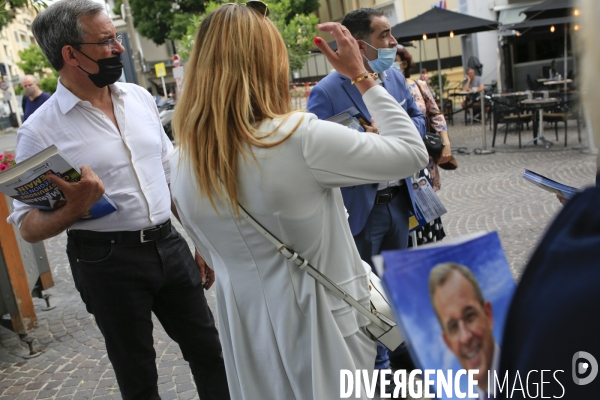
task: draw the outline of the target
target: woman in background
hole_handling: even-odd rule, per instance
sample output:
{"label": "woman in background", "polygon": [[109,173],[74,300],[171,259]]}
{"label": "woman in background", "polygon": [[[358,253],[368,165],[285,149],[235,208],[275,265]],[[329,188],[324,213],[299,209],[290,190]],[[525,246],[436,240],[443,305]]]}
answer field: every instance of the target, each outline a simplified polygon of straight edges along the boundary
{"label": "woman in background", "polygon": [[[428,127],[428,133],[436,132],[442,139],[443,146],[441,155],[437,163],[429,156],[429,162],[427,167],[419,173],[420,177],[425,176],[435,191],[441,190],[441,184],[438,165],[446,163],[452,159],[451,146],[448,134],[446,121],[434,99],[426,82],[419,80],[415,81],[410,78],[410,71],[414,66],[411,55],[403,46],[399,45],[397,49],[395,67],[405,76],[407,85],[417,105],[422,113],[426,116]],[[416,231],[418,245],[442,240],[445,236],[441,218],[437,218]],[[412,236],[409,239],[409,247],[413,247]]]}
{"label": "woman in background", "polygon": [[340,399],[340,370],[373,370],[376,346],[366,330],[369,320],[333,294],[277,251],[274,245],[240,216],[238,203],[264,227],[364,305],[369,305],[368,277],[350,232],[339,187],[390,180],[417,172],[427,161],[426,148],[412,121],[398,103],[365,71],[358,45],[346,28],[336,23],[319,24],[319,29],[329,32],[337,39],[338,51],[334,53],[321,38],[315,38],[315,43],[339,73],[352,79],[379,125],[379,135],[359,132],[331,122],[318,120],[315,115],[291,111],[288,58],[285,44],[276,27],[266,16],[266,4],[252,0],[244,5],[226,4],[207,16],[200,25],[186,70],[185,87],[174,116],[173,124],[179,148],[172,158],[171,192],[182,224],[205,260],[215,271],[218,325],[232,399],[240,400]]}

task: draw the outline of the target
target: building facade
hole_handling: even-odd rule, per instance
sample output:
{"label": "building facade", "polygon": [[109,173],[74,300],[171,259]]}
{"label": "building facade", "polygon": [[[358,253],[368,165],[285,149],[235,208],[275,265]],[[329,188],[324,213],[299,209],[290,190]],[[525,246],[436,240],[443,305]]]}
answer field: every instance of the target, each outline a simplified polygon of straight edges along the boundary
{"label": "building facade", "polygon": [[[12,114],[22,115],[22,110],[20,110],[20,96],[12,96],[12,91],[9,87],[20,84],[20,80],[24,73],[16,64],[21,61],[18,53],[36,42],[31,30],[31,24],[36,15],[35,10],[24,8],[16,10],[16,15],[12,22],[0,31],[0,63],[5,65],[1,70],[2,79],[7,85],[2,88],[0,100],[2,101],[0,109],[0,117],[7,117]],[[15,127],[17,118],[15,117],[11,123]]]}
{"label": "building facade", "polygon": [[[498,21],[522,18],[519,13],[526,8],[541,2],[541,0],[448,0],[444,1],[422,0],[320,0],[320,8],[316,12],[321,22],[333,21],[340,22],[345,14],[362,7],[369,7],[382,10],[390,22],[392,26],[415,17],[440,4],[450,10],[489,20]],[[502,37],[497,30],[450,38],[440,38],[440,56],[442,60],[442,73],[447,75],[451,85],[459,85],[465,74],[464,67],[470,57],[475,57],[483,64],[482,77],[485,84],[498,83],[501,88],[505,74],[502,67],[501,43]],[[409,43],[407,48],[413,57],[416,67],[412,72],[416,75],[423,66],[429,71],[437,70],[437,52],[435,40],[428,39]],[[332,67],[320,52],[313,52],[302,70],[292,72],[292,80],[297,81],[317,81],[330,72]],[[319,33],[326,40],[334,40],[331,36]]]}

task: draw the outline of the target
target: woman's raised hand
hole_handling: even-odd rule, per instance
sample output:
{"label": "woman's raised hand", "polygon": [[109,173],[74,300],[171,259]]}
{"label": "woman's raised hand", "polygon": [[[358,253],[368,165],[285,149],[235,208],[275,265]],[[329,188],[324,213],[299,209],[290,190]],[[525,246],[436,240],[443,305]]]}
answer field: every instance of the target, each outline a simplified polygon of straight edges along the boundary
{"label": "woman's raised hand", "polygon": [[329,32],[336,40],[338,47],[337,52],[334,52],[322,38],[318,37],[314,38],[314,43],[325,56],[335,69],[341,74],[351,79],[355,79],[357,76],[366,71],[358,44],[346,27],[338,23],[332,22],[328,22],[316,25],[320,31]]}

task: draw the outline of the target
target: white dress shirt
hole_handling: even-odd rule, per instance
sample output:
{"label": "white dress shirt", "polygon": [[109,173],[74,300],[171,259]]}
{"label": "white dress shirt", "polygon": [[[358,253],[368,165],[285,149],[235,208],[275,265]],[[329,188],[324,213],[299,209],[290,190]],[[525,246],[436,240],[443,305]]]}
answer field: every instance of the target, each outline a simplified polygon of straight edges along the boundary
{"label": "white dress shirt", "polygon": [[[117,206],[117,211],[98,219],[77,221],[71,228],[99,231],[115,231],[138,230],[163,223],[170,217],[171,200],[168,185],[170,181],[170,171],[168,156],[173,148],[162,127],[154,100],[146,90],[134,84],[118,83],[109,86],[118,128],[104,112],[92,106],[90,102],[81,100],[61,84],[60,79],[55,94],[39,108],[37,112],[29,118],[19,130],[17,137],[17,161],[21,161],[54,144],[66,155],[75,166],[89,165],[104,183],[105,192]],[[24,217],[33,208],[21,202],[14,201],[15,209],[6,221],[20,226]]]}

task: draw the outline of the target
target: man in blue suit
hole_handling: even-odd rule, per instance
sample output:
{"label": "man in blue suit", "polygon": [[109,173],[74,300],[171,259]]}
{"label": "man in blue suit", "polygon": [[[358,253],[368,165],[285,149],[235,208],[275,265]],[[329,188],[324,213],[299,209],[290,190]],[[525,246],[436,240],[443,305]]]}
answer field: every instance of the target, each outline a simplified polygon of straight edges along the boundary
{"label": "man in blue suit", "polygon": [[[344,202],[349,214],[349,224],[362,259],[372,265],[371,257],[382,250],[406,248],[408,237],[408,216],[410,201],[403,177],[399,176],[400,181],[369,184],[342,188]],[[388,91],[403,107],[411,117],[423,137],[426,130],[426,120],[415,104],[401,73],[392,68],[382,71],[374,71],[370,62],[378,58],[379,51],[374,49],[393,49],[392,63],[395,57],[397,42],[391,34],[391,26],[381,10],[362,8],[346,15],[342,22],[357,40],[365,59],[365,69],[369,72],[379,72],[380,80]],[[307,110],[322,119],[329,118],[353,106],[370,120],[370,115],[359,92],[349,79],[334,72],[321,80],[312,90],[308,102]],[[380,214],[387,214],[387,218],[382,219]],[[377,68],[382,65],[373,65]]]}
{"label": "man in blue suit", "polygon": [[[408,240],[408,218],[412,205],[407,188],[411,187],[410,178],[399,176],[397,181],[376,183],[341,188],[344,202],[349,214],[349,222],[352,234],[362,259],[372,265],[372,256],[378,254],[383,250],[406,249]],[[379,73],[379,81],[402,106],[412,119],[422,136],[426,134],[426,120],[416,105],[406,85],[403,75],[391,67],[396,55],[397,42],[391,33],[391,25],[382,11],[368,8],[361,8],[346,15],[341,23],[346,27],[357,41],[363,57],[366,71]],[[307,110],[322,119],[327,119],[353,106],[369,119],[371,118],[360,93],[349,79],[334,71],[319,82],[312,90],[308,100]],[[375,368],[381,369],[388,368],[389,362],[385,349],[378,348],[378,357]],[[376,158],[371,162],[379,162]]]}

